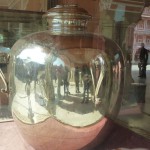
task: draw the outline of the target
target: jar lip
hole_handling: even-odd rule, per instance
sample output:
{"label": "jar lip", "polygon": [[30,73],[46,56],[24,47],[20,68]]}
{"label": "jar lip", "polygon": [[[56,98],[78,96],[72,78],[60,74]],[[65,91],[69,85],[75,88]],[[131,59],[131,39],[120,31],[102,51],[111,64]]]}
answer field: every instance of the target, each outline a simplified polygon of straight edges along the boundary
{"label": "jar lip", "polygon": [[72,7],[70,6],[74,7],[78,7],[78,5],[76,4],[68,4],[70,5],[66,4],[62,5],[59,4],[54,7],[58,8],[67,7]]}
{"label": "jar lip", "polygon": [[77,4],[74,4],[70,5],[56,5],[56,7],[52,8],[46,12],[43,16],[43,18],[48,18],[53,17],[51,18],[56,17],[54,18],[60,17],[75,16],[73,17],[77,16],[83,19],[84,20],[91,19],[92,16],[84,9],[79,7],[78,6]]}
{"label": "jar lip", "polygon": [[47,13],[42,16],[45,18],[46,18],[49,25],[48,25],[50,30],[55,30],[55,32],[64,32],[64,30],[67,30],[68,32],[73,31],[71,32],[78,31],[82,31],[86,30],[87,26],[87,21],[91,19],[91,15],[84,9],[77,6],[79,5],[58,5],[55,7],[50,9]]}

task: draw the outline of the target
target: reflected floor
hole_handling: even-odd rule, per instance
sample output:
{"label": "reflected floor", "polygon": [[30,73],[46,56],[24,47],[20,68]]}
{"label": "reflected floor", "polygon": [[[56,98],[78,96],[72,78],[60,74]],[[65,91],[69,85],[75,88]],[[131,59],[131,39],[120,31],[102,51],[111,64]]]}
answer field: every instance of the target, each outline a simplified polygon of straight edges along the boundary
{"label": "reflected floor", "polygon": [[49,118],[50,117],[52,117],[61,122],[65,124],[69,124],[69,125],[77,127],[81,127],[90,125],[94,124],[100,120],[103,116],[103,109],[99,107],[97,109],[96,107],[91,99],[91,95],[89,98],[89,102],[87,103],[82,103],[83,97],[82,98],[83,92],[82,94],[83,89],[81,89],[81,93],[75,93],[74,86],[75,85],[69,87],[70,94],[68,95],[64,95],[62,86],[62,95],[61,99],[57,99],[57,98],[53,101],[45,101],[42,99],[36,99],[35,101],[35,95],[33,94],[30,95],[30,101],[27,96],[20,99],[20,95],[16,95],[14,99],[15,99],[14,104],[13,102],[14,113],[17,118],[25,123],[32,124],[38,123],[43,121]]}

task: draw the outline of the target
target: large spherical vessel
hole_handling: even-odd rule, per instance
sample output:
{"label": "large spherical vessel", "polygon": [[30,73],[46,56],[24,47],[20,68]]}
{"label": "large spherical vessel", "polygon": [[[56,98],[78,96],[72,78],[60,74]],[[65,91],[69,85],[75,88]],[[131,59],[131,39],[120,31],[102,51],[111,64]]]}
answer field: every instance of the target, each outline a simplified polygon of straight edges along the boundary
{"label": "large spherical vessel", "polygon": [[37,150],[69,150],[90,149],[103,140],[109,132],[111,125],[105,117],[106,114],[111,113],[111,115],[115,117],[119,110],[124,81],[123,76],[123,54],[117,45],[111,40],[101,36],[89,33],[86,30],[86,26],[87,22],[91,17],[85,10],[80,8],[76,5],[59,5],[47,12],[46,16],[49,23],[49,30],[32,34],[22,38],[16,42],[11,51],[10,68],[10,90],[11,88],[10,98],[12,102],[12,110],[13,116],[23,136],[29,144]]}

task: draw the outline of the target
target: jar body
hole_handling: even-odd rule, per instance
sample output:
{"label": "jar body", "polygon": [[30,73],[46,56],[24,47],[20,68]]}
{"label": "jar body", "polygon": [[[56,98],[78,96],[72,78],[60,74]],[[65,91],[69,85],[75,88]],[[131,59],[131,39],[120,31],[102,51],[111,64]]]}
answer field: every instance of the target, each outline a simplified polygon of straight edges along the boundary
{"label": "jar body", "polygon": [[[37,149],[47,149],[51,147],[55,149],[62,149],[62,146],[65,150],[74,149],[80,149],[92,143],[91,146],[95,146],[95,140],[99,137],[99,141],[103,140],[109,130],[100,135],[100,133],[107,121],[105,117],[106,114],[110,114],[115,117],[119,110],[122,96],[124,75],[123,70],[124,65],[122,52],[114,42],[102,36],[99,36],[86,33],[74,34],[55,34],[48,31],[28,35],[16,42],[12,49],[11,54],[10,66],[11,70],[10,77],[10,85],[11,91],[10,98],[12,102],[12,109],[13,115],[26,140],[34,147]],[[77,140],[79,141],[77,145]]]}

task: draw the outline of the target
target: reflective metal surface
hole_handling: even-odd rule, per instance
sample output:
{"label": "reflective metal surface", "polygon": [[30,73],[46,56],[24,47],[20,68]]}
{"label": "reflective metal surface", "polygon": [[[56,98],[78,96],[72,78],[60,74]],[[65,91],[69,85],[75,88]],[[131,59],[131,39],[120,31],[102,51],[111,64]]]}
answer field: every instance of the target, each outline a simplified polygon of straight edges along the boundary
{"label": "reflective metal surface", "polygon": [[[73,24],[67,24],[66,30],[61,29],[59,25],[54,33],[50,31],[36,33],[25,37],[19,40],[12,48],[10,64],[11,65],[10,82],[11,95],[10,97],[12,101],[12,111],[20,121],[31,124],[41,122],[51,117],[54,118],[60,122],[77,127],[82,127],[92,125],[100,120],[106,112],[110,112],[115,115],[119,108],[119,102],[123,84],[123,54],[117,45],[110,40],[104,37],[90,34],[85,31],[85,27],[81,29],[82,24],[78,24],[77,27],[72,29]],[[65,16],[65,18],[77,20],[82,20],[86,21],[88,15],[77,14],[77,16],[73,15],[71,10],[70,14],[66,13],[69,17]],[[79,9],[76,5],[67,6],[57,6],[56,10],[61,8],[60,14],[65,10]],[[47,14],[48,20],[53,20],[59,16],[64,21],[59,15],[53,15],[53,10]],[[52,21],[56,27],[59,22],[57,24]],[[117,104],[118,109],[116,109],[116,102]],[[74,34],[76,30],[78,34]]]}
{"label": "reflective metal surface", "polygon": [[52,8],[43,15],[43,18],[47,18],[47,19],[49,26],[49,30],[55,34],[62,33],[60,34],[65,33],[69,34],[71,32],[76,34],[81,31],[85,30],[87,27],[87,21],[91,19],[93,17],[89,15],[89,14],[85,9],[81,8],[74,4],[70,5],[65,4],[63,5],[57,5],[56,7]]}
{"label": "reflective metal surface", "polygon": [[[82,36],[83,35],[74,36],[74,48],[70,48],[67,42],[69,41],[70,36],[58,36],[52,35],[48,32],[43,32],[41,33],[37,33],[26,37],[20,40],[14,45],[12,53],[13,59],[11,60],[12,68],[10,86],[12,90],[11,97],[13,103],[12,107],[13,113],[22,121],[29,124],[41,122],[50,117],[54,118],[61,122],[74,126],[79,126],[81,127],[90,125],[99,121],[106,111],[114,111],[115,103],[118,103],[119,97],[123,84],[123,66],[123,59],[121,51],[118,50],[109,52],[105,42],[110,40],[99,37],[90,35]],[[93,39],[101,42],[100,46],[96,50]],[[110,109],[105,105],[112,101]],[[106,46],[104,50],[101,45]],[[115,78],[119,78],[116,83]],[[110,43],[117,47],[114,43]]]}
{"label": "reflective metal surface", "polygon": [[[104,125],[108,120],[104,118],[105,114],[111,113],[114,118],[117,115],[119,110],[123,90],[124,78],[124,60],[122,51],[116,43],[106,37],[94,34],[88,33],[86,29],[87,20],[92,17],[86,12],[74,5],[64,5],[55,7],[57,13],[55,15],[53,9],[46,14],[49,24],[49,30],[32,34],[22,38],[15,43],[11,50],[10,67],[10,100],[12,104],[12,111],[14,119],[21,130],[25,138],[34,148],[42,150],[51,147],[62,147],[61,143],[57,144],[57,139],[61,140],[68,143],[69,148],[66,146],[62,149],[79,149],[87,145],[93,141]],[[77,138],[81,140],[78,145],[72,140]],[[42,139],[35,143],[35,138]],[[41,130],[40,130],[41,126],[46,127]],[[104,139],[102,134],[100,139]],[[63,140],[63,135],[67,138]],[[79,138],[84,135],[83,139]],[[88,134],[84,134],[85,131]],[[40,131],[37,133],[36,130]],[[68,20],[66,24],[66,19]]]}

